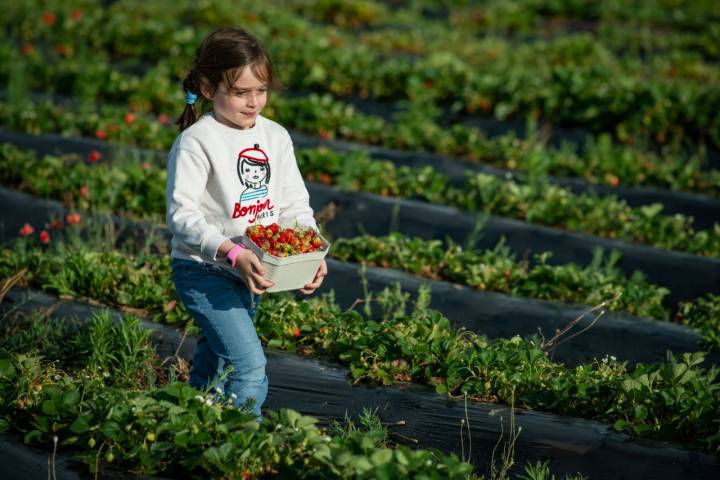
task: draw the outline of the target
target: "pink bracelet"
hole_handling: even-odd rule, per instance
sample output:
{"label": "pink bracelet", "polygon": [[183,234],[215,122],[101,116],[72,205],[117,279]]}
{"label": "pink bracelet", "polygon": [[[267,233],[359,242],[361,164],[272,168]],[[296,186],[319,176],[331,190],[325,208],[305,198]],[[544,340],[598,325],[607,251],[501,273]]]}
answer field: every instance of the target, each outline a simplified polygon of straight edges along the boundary
{"label": "pink bracelet", "polygon": [[228,264],[229,263],[234,269],[235,265],[237,256],[241,250],[248,248],[241,244],[235,244],[228,252],[226,256]]}

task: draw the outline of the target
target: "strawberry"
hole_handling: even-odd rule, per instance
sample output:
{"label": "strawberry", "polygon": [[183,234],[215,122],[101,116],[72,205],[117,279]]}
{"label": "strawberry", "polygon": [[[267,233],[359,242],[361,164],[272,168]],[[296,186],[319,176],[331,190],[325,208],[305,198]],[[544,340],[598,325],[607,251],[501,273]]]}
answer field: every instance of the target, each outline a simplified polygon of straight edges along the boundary
{"label": "strawberry", "polygon": [[77,213],[71,213],[66,216],[66,222],[71,225],[81,223],[81,215]]}
{"label": "strawberry", "polygon": [[49,11],[47,11],[43,13],[42,17],[42,21],[45,25],[49,27],[55,24],[56,20],[56,16],[53,12]]}
{"label": "strawberry", "polygon": [[88,162],[93,163],[97,162],[98,161],[102,158],[102,154],[97,150],[93,149],[94,150],[91,150],[87,157]]}
{"label": "strawberry", "polygon": [[22,227],[19,232],[21,236],[29,236],[33,234],[34,233],[34,229],[29,223],[25,223]]}
{"label": "strawberry", "polygon": [[284,257],[304,253],[312,252],[318,249],[322,244],[322,242],[313,230],[306,230],[285,228],[281,228],[275,223],[266,226],[260,225],[256,225],[249,227],[246,231],[246,235],[265,252],[275,256]]}

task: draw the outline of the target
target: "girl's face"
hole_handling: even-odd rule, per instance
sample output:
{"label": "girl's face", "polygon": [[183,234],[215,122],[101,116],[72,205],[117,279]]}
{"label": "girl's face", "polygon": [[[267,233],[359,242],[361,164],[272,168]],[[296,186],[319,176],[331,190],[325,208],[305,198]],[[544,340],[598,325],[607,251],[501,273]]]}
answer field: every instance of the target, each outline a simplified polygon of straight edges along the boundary
{"label": "girl's face", "polygon": [[256,77],[251,68],[245,67],[229,92],[223,81],[213,96],[204,95],[212,100],[214,116],[220,122],[232,128],[245,129],[253,127],[257,117],[266,104],[267,100],[267,84]]}
{"label": "girl's face", "polygon": [[241,166],[242,174],[243,179],[246,184],[257,184],[261,182],[265,179],[266,175],[266,168],[263,166],[259,166],[253,165],[243,162]]}

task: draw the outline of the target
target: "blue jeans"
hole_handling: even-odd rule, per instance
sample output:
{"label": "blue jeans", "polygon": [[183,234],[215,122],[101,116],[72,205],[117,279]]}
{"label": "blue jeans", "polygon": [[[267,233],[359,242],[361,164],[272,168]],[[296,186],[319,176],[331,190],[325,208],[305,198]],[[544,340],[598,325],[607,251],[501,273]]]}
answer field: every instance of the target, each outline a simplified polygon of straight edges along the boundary
{"label": "blue jeans", "polygon": [[[253,323],[256,311],[257,296],[252,294],[240,278],[215,265],[188,260],[172,258],[172,277],[180,298],[202,331],[194,356],[190,376],[190,386],[201,389],[208,387],[220,390],[221,394],[229,398],[234,406],[242,406],[252,399],[254,403],[252,410],[260,420],[261,407],[267,397],[268,383],[265,370],[266,359]],[[232,370],[224,382],[219,382],[218,378],[228,366]]]}

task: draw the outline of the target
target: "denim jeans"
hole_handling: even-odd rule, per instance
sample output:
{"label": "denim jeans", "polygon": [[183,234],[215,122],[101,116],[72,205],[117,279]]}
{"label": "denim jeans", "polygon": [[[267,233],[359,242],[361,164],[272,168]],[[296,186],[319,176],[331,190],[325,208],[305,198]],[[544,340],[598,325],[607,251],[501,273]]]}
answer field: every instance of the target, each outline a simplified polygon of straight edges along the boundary
{"label": "denim jeans", "polygon": [[[267,397],[268,383],[265,370],[266,359],[253,322],[256,311],[257,296],[252,294],[240,278],[216,265],[188,260],[172,258],[172,276],[178,294],[202,331],[194,356],[190,376],[190,386],[201,389],[208,387],[218,390],[236,406],[244,406],[249,400],[254,399],[253,411],[260,420],[262,405]],[[231,367],[231,372],[225,381],[221,382],[217,379],[227,367]]]}

